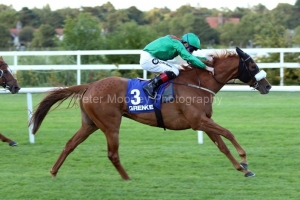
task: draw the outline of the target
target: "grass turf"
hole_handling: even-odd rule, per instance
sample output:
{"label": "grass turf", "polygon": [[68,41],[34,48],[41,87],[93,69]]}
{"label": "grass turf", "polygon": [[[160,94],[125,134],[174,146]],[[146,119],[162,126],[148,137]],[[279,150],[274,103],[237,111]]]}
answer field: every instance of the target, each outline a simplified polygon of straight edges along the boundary
{"label": "grass turf", "polygon": [[[300,140],[299,129],[299,105],[300,93],[285,92],[272,92],[267,95],[261,95],[257,92],[219,92],[216,97],[219,101],[215,101],[213,119],[219,124],[233,132],[239,142],[247,152],[249,164],[249,169],[256,173],[256,177],[244,178],[242,173],[235,170],[228,160],[214,145],[204,133],[204,144],[197,144],[197,134],[194,130],[176,131],[164,130],[143,125],[128,119],[123,118],[120,134],[120,146],[119,150],[121,161],[132,180],[124,182],[107,158],[106,141],[104,135],[99,131],[95,132],[68,157],[55,178],[51,178],[49,171],[59,155],[65,144],[80,126],[80,112],[78,107],[66,110],[64,104],[57,110],[48,115],[35,137],[35,143],[30,145],[28,136],[26,95],[21,94],[13,95],[0,95],[1,108],[0,112],[1,116],[0,132],[18,142],[18,147],[9,147],[7,143],[0,143],[0,199],[31,199],[126,199],[131,200],[156,199],[250,199],[299,199],[300,176],[297,169],[300,164],[298,157]],[[33,94],[34,106],[41,100],[44,94]],[[233,154],[238,155],[231,145],[226,141]]]}

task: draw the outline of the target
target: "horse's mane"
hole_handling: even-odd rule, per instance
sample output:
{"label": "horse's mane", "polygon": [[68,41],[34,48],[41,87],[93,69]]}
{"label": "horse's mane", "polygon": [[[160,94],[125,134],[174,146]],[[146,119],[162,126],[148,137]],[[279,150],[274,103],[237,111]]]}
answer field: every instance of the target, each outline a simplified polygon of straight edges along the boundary
{"label": "horse's mane", "polygon": [[[214,59],[201,60],[202,62],[208,66],[213,67],[215,61],[218,59],[222,60],[227,58],[230,57],[237,56],[237,53],[234,51],[232,51],[224,49],[220,51],[215,51],[212,53],[207,55],[207,57],[210,57]],[[191,69],[192,65],[181,65],[182,69],[179,69],[183,71],[187,71]]]}
{"label": "horse's mane", "polygon": [[220,51],[219,52],[215,51],[211,54],[208,55],[211,56],[217,59],[225,59],[229,57],[236,56],[237,56],[237,53],[234,51],[232,51],[224,49]]}

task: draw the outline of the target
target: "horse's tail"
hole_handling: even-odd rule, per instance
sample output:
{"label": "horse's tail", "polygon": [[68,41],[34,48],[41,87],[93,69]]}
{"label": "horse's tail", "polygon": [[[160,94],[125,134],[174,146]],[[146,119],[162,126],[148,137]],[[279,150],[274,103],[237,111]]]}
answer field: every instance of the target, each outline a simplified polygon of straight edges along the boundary
{"label": "horse's tail", "polygon": [[[65,88],[61,88],[50,91],[48,95],[39,103],[37,108],[33,113],[31,118],[29,122],[29,126],[33,125],[32,130],[33,135],[37,132],[45,117],[48,113],[53,105],[57,103],[58,103],[57,106],[52,109],[53,110],[54,110],[58,107],[66,100],[71,97],[71,100],[68,106],[68,108],[73,107],[76,102],[77,98],[78,100],[88,87],[89,84],[85,84],[81,85],[78,85]],[[70,103],[74,100],[73,104]]]}

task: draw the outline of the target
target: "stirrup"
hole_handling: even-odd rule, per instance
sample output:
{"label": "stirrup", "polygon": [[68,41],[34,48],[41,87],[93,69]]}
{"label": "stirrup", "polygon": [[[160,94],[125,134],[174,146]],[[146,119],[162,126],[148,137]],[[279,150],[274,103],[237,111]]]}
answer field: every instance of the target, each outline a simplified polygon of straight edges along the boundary
{"label": "stirrup", "polygon": [[[146,87],[143,88],[144,90],[147,94],[149,98],[155,100],[157,95],[157,92],[152,90],[152,92],[149,91],[147,87],[147,90]],[[154,96],[153,94],[154,92]]]}
{"label": "stirrup", "polygon": [[149,83],[143,86],[143,90],[147,93],[149,98],[152,99],[156,99],[157,92],[155,90],[155,85],[154,87],[152,82]]}
{"label": "stirrup", "polygon": [[155,100],[157,95],[157,92],[155,92],[154,97],[148,93],[148,97],[151,99]]}

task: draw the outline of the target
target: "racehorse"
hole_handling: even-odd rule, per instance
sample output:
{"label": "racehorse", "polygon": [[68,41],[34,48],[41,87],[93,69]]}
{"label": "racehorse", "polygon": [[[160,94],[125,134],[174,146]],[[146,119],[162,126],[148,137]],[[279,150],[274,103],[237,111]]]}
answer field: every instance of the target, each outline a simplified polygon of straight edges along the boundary
{"label": "racehorse", "polygon": [[[213,52],[206,63],[210,63],[214,68],[214,74],[209,74],[205,70],[191,66],[185,67],[177,78],[173,80],[175,97],[174,101],[169,103],[163,103],[161,107],[162,116],[164,120],[165,129],[176,130],[192,129],[204,131],[218,148],[231,162],[237,171],[241,171],[245,177],[250,177],[256,175],[248,169],[246,153],[230,131],[215,123],[212,118],[212,104],[214,95],[229,81],[233,79],[238,79],[257,90],[262,94],[267,94],[272,87],[266,79],[266,73],[260,69],[250,56],[237,47],[235,51],[224,50],[220,52]],[[105,134],[107,141],[108,153],[108,157],[120,175],[125,180],[129,180],[130,178],[121,163],[118,150],[119,146],[119,132],[122,116],[123,116],[144,124],[156,127],[158,126],[156,115],[152,112],[137,114],[129,112],[125,95],[128,83],[130,79],[119,77],[109,77],[89,84],[85,84],[62,88],[55,89],[49,92],[39,104],[33,114],[29,124],[32,128],[33,135],[37,132],[41,124],[53,105],[58,103],[54,109],[61,105],[61,103],[71,97],[68,108],[74,106],[78,100],[80,105],[81,113],[81,127],[66,144],[62,152],[50,171],[52,177],[56,177],[59,169],[62,165],[69,154],[92,133],[99,129]],[[242,161],[238,162],[231,153],[221,137],[222,136],[229,140],[236,149]],[[189,98],[189,104],[183,101],[184,97]],[[134,97],[139,98],[137,90]],[[204,99],[209,99],[209,102],[200,101]],[[182,101],[176,101],[179,97]]]}
{"label": "racehorse", "polygon": [[[0,56],[0,85],[4,87],[2,88],[8,89],[12,94],[19,93],[17,92],[21,89],[20,88],[17,81],[14,77],[9,69],[8,65],[7,65],[2,56]],[[4,142],[8,142],[10,146],[16,146],[17,144],[16,142],[6,137],[2,134],[0,132],[0,140]]]}

